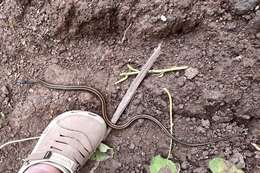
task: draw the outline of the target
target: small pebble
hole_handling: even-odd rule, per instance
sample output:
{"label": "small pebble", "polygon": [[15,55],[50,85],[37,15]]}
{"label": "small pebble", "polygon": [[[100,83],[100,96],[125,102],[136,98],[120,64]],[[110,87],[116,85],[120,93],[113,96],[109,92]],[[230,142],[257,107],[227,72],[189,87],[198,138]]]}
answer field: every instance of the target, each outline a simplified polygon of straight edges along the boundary
{"label": "small pebble", "polygon": [[210,127],[210,122],[211,121],[202,119],[201,122],[203,127],[208,128]]}
{"label": "small pebble", "polygon": [[200,133],[206,133],[206,131],[203,127],[199,126],[198,128],[197,126],[197,131]]}
{"label": "small pebble", "polygon": [[188,79],[192,79],[196,76],[198,75],[199,71],[197,68],[193,68],[191,67],[185,70],[185,75]]}
{"label": "small pebble", "polygon": [[206,168],[200,167],[201,168],[197,168],[193,170],[193,173],[207,173],[208,172]]}
{"label": "small pebble", "polygon": [[244,168],[245,168],[245,162],[242,154],[238,152],[236,152],[232,157],[230,160],[231,162],[237,166],[237,168],[241,168],[239,169]]}
{"label": "small pebble", "polygon": [[196,118],[192,117],[194,118],[191,118],[192,122],[196,122]]}
{"label": "small pebble", "polygon": [[1,89],[1,90],[4,95],[8,95],[9,94],[9,90],[8,90],[7,86],[3,86]]}
{"label": "small pebble", "polygon": [[243,62],[244,67],[252,67],[255,63],[256,61],[254,59],[250,58],[245,58],[244,57]]}
{"label": "small pebble", "polygon": [[163,15],[161,15],[160,19],[164,22],[168,21],[167,20],[167,18]]}
{"label": "small pebble", "polygon": [[182,170],[183,168],[184,170],[189,168],[189,164],[186,160],[182,162],[181,166]]}
{"label": "small pebble", "polygon": [[212,120],[216,122],[222,119],[221,118],[221,117],[216,115],[215,114],[212,118]]}
{"label": "small pebble", "polygon": [[205,157],[208,157],[209,153],[208,151],[203,151],[202,155]]}
{"label": "small pebble", "polygon": [[135,146],[132,142],[129,147],[129,149],[133,150],[135,147]]}
{"label": "small pebble", "polygon": [[237,0],[233,1],[236,3],[233,4],[235,12],[238,15],[242,15],[246,14],[250,11],[254,10],[256,7],[258,3],[258,1],[256,0]]}
{"label": "small pebble", "polygon": [[52,58],[51,61],[53,64],[56,64],[60,61],[56,58]]}
{"label": "small pebble", "polygon": [[256,35],[257,38],[260,39],[260,33],[259,31]]}
{"label": "small pebble", "polygon": [[178,107],[180,108],[178,109],[183,109],[184,107],[183,103],[182,105],[181,103]]}
{"label": "small pebble", "polygon": [[177,80],[177,85],[181,87],[185,85],[186,78],[184,77],[179,77]]}
{"label": "small pebble", "polygon": [[260,151],[256,151],[255,153],[255,157],[256,159],[260,159]]}

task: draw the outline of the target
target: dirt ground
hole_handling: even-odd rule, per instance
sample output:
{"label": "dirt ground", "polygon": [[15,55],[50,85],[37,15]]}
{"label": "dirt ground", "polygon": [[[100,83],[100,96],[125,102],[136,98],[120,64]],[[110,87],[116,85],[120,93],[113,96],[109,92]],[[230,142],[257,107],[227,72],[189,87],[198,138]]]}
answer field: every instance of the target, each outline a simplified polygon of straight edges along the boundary
{"label": "dirt ground", "polygon": [[[113,113],[130,84],[133,78],[123,83],[116,85],[120,72],[127,70],[126,63],[139,67],[146,62],[155,47],[163,40],[162,53],[152,68],[162,68],[185,65],[192,67],[188,70],[167,74],[161,78],[150,74],[143,82],[120,122],[132,116],[145,113],[153,115],[169,127],[169,119],[166,95],[162,88],[168,88],[173,95],[174,123],[174,133],[180,139],[191,142],[200,142],[230,135],[239,136],[213,145],[190,148],[176,143],[172,150],[172,160],[181,164],[182,173],[208,173],[207,164],[210,158],[221,156],[234,163],[248,173],[260,173],[260,154],[250,143],[260,143],[260,12],[257,0],[157,0],[94,0],[90,1],[78,0],[0,0],[0,110],[6,117],[0,119],[0,144],[11,140],[34,136],[38,136],[50,121],[59,114],[65,111],[74,109],[89,110],[100,114],[100,105],[97,99],[87,93],[54,91],[38,86],[23,86],[15,84],[18,79],[41,78],[53,83],[64,84],[85,84],[101,90],[106,96],[109,107],[109,115]],[[140,120],[127,129],[119,131],[113,130],[105,142],[116,150],[114,158],[101,163],[95,172],[103,172],[142,173],[149,172],[149,164],[152,157],[158,154],[167,156],[170,139],[154,124],[148,121]],[[23,160],[32,149],[34,142],[25,142],[8,146],[0,151],[0,172],[7,173],[17,172]],[[87,173],[91,168],[91,162],[80,172]],[[127,28],[126,39],[122,42],[123,35]]]}

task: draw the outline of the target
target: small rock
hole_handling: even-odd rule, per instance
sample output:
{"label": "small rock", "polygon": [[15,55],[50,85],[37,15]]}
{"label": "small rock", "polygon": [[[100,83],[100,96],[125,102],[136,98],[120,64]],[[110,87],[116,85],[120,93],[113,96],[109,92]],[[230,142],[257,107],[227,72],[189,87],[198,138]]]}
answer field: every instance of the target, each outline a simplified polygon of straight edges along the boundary
{"label": "small rock", "polygon": [[235,0],[234,7],[235,13],[238,15],[243,15],[247,13],[252,10],[254,10],[258,3],[258,0]]}
{"label": "small rock", "polygon": [[176,2],[178,5],[179,6],[184,8],[188,8],[191,4],[193,1],[191,0],[183,0],[179,1],[176,1]]}
{"label": "small rock", "polygon": [[114,170],[115,170],[121,167],[122,165],[119,161],[112,159],[111,162],[112,162],[111,166],[113,169]]}
{"label": "small rock", "polygon": [[129,147],[129,149],[133,150],[135,147],[135,146],[132,142]]}
{"label": "small rock", "polygon": [[141,154],[144,158],[145,154],[144,151],[143,153],[142,151]]}
{"label": "small rock", "polygon": [[202,133],[206,133],[206,131],[203,127],[199,126],[198,128],[197,126],[197,130],[198,132],[204,134]]}
{"label": "small rock", "polygon": [[189,168],[189,164],[186,160],[181,163],[181,168],[184,169],[184,170]]}
{"label": "small rock", "polygon": [[5,121],[5,117],[4,113],[0,112],[0,130],[3,126]]}
{"label": "small rock", "polygon": [[260,159],[260,151],[256,151],[255,153],[255,157],[256,159]]}
{"label": "small rock", "polygon": [[1,89],[1,90],[4,95],[8,95],[9,94],[9,90],[8,90],[7,86],[3,86]]}
{"label": "small rock", "polygon": [[253,77],[254,81],[258,81],[259,83],[260,79],[260,72],[256,72],[258,73],[255,73]]}
{"label": "small rock", "polygon": [[243,57],[244,56],[238,55],[240,56],[237,56],[233,59],[236,61],[241,61]]}
{"label": "small rock", "polygon": [[252,117],[249,115],[244,114],[241,114],[237,115],[237,117],[247,120],[248,120]]}
{"label": "small rock", "polygon": [[243,58],[243,63],[244,67],[251,67],[255,64],[255,60],[251,58]]}
{"label": "small rock", "polygon": [[179,77],[177,80],[177,85],[181,87],[185,85],[186,78],[182,76],[183,77]]}
{"label": "small rock", "polygon": [[160,19],[164,22],[168,21],[167,20],[167,18],[163,15],[161,15]]}
{"label": "small rock", "polygon": [[4,57],[2,60],[3,63],[7,63],[8,60],[7,57]]}
{"label": "small rock", "polygon": [[207,130],[210,126],[210,122],[211,121],[207,120],[202,119],[201,122],[203,127],[207,128]]}
{"label": "small rock", "polygon": [[228,31],[234,31],[237,27],[236,23],[228,23],[226,27]]}
{"label": "small rock", "polygon": [[203,95],[206,100],[210,100],[219,101],[224,100],[222,99],[226,96],[220,91],[216,90],[205,90],[203,91],[204,95]]}
{"label": "small rock", "polygon": [[178,107],[179,109],[183,109],[184,107],[183,103],[182,105],[181,103]]}
{"label": "small rock", "polygon": [[195,169],[194,168],[193,173],[207,173],[208,172],[206,168],[200,167]]}
{"label": "small rock", "polygon": [[137,120],[137,124],[136,122],[137,127],[143,127],[144,119],[141,119]]}
{"label": "small rock", "polygon": [[97,103],[98,100],[91,94],[86,92],[82,93],[80,93],[78,97],[79,102],[84,103]]}
{"label": "small rock", "polygon": [[242,169],[240,168],[245,168],[245,162],[243,156],[243,155],[238,152],[236,152],[232,157],[230,160],[231,162],[237,166],[237,168]]}
{"label": "small rock", "polygon": [[209,152],[207,151],[203,151],[202,154],[204,158],[207,158],[209,154]]}
{"label": "small rock", "polygon": [[51,61],[53,64],[56,64],[60,61],[56,58],[52,58]]}
{"label": "small rock", "polygon": [[260,139],[260,119],[258,120],[251,120],[249,123],[249,131],[250,135],[255,136],[256,139]]}
{"label": "small rock", "polygon": [[[205,114],[205,110],[202,104],[196,104],[190,103],[192,104],[187,104],[184,108],[185,113],[189,114],[190,116],[203,115]],[[193,118],[191,119],[194,123],[196,121],[195,117],[193,120]]]}
{"label": "small rock", "polygon": [[253,157],[254,155],[254,153],[248,150],[246,150],[244,154],[246,157]]}
{"label": "small rock", "polygon": [[260,33],[259,31],[256,35],[257,38],[260,39]]}
{"label": "small rock", "polygon": [[185,70],[185,75],[188,79],[192,79],[196,76],[197,76],[199,72],[197,68],[193,68],[191,67]]}

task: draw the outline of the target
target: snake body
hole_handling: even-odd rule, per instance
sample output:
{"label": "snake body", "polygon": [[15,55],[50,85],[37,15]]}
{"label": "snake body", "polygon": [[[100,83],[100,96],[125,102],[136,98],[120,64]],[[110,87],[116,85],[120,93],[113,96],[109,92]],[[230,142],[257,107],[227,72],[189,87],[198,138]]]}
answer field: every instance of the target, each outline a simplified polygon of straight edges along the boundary
{"label": "snake body", "polygon": [[122,124],[115,124],[111,122],[108,116],[107,109],[107,105],[106,100],[102,93],[98,90],[92,87],[81,85],[61,85],[49,83],[43,80],[32,81],[30,80],[21,80],[17,83],[24,84],[39,84],[47,88],[56,90],[73,91],[80,91],[89,92],[93,94],[100,100],[102,109],[102,116],[108,126],[113,129],[117,129],[119,130],[124,129],[131,125],[134,122],[139,119],[146,119],[151,121],[158,125],[163,131],[166,135],[176,142],[183,145],[191,147],[203,146],[225,140],[230,137],[222,138],[218,139],[207,142],[201,143],[191,143],[185,142],[179,139],[172,135],[162,123],[157,119],[150,115],[138,115],[134,116]]}

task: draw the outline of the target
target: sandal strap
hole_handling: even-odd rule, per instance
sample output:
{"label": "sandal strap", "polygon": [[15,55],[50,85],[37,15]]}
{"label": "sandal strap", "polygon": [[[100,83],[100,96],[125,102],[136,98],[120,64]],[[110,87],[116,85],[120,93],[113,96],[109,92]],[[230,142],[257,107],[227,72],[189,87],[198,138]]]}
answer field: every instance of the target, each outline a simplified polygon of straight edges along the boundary
{"label": "sandal strap", "polygon": [[25,162],[25,163],[19,173],[23,173],[30,167],[37,164],[41,163],[45,163],[53,166],[60,170],[64,173],[73,173],[78,172],[80,165],[74,161],[58,153],[51,151],[47,151],[49,152],[41,153],[34,153],[30,155],[24,160]]}

